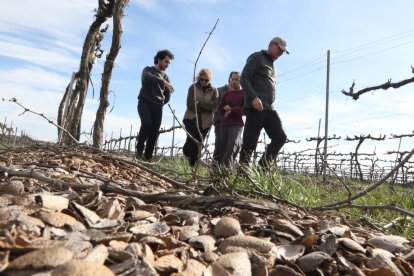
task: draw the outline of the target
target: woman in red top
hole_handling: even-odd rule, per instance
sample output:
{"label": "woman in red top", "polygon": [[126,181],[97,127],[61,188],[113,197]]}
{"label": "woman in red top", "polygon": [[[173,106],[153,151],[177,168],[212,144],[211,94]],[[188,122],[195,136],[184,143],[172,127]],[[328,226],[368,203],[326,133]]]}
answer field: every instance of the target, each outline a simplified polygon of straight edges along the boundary
{"label": "woman in red top", "polygon": [[240,83],[240,72],[234,72],[231,77],[230,82],[230,90],[224,93],[218,109],[223,116],[221,124],[220,149],[221,158],[220,162],[226,166],[228,166],[234,163],[234,159],[237,155],[241,144],[241,135],[244,124],[242,117],[244,114],[244,92],[241,88]]}

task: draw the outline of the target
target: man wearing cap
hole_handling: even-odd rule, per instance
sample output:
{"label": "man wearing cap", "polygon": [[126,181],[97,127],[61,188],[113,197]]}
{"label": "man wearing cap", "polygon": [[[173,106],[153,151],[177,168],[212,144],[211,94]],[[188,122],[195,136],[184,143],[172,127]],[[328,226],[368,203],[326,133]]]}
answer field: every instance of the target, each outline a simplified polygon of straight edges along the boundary
{"label": "man wearing cap", "polygon": [[252,54],[248,57],[241,75],[241,85],[245,91],[244,106],[246,118],[240,155],[240,164],[246,164],[250,161],[251,155],[256,148],[261,130],[264,128],[271,141],[267,146],[265,152],[259,161],[260,166],[267,167],[276,157],[280,150],[286,142],[287,137],[283,129],[281,121],[273,105],[275,98],[275,89],[276,73],[273,64],[275,60],[285,53],[289,54],[286,41],[279,37],[275,37],[269,42],[268,49],[259,51]]}

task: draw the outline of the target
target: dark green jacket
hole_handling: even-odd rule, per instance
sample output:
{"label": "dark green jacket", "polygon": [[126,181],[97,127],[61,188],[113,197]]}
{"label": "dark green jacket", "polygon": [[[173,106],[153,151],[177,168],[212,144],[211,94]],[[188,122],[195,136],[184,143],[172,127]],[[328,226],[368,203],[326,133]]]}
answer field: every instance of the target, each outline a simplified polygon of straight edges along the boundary
{"label": "dark green jacket", "polygon": [[273,110],[273,103],[275,99],[275,89],[276,73],[273,66],[274,59],[264,50],[254,53],[249,56],[243,69],[241,76],[241,85],[245,93],[244,108],[252,108],[252,100],[257,96],[262,102],[264,109],[269,110]]}

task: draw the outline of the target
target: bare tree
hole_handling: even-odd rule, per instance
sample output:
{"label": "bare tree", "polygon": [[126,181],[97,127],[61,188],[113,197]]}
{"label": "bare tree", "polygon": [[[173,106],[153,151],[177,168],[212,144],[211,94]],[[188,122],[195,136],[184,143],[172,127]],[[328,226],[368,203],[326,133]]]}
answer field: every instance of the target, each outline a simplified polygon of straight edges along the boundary
{"label": "bare tree", "polygon": [[[358,153],[359,149],[363,142],[367,139],[380,141],[385,139],[386,135],[381,135],[378,137],[372,137],[371,134],[370,134],[366,136],[361,134],[359,137],[355,135],[354,138],[347,137],[345,140],[349,141],[353,141],[357,140],[358,142],[357,146],[354,153],[353,158],[355,159],[355,163],[356,169],[359,175],[360,180],[363,181],[363,175],[362,171],[361,166],[358,159]],[[352,155],[351,157],[351,162],[352,160]]]}
{"label": "bare tree", "polygon": [[121,20],[124,14],[123,13],[125,6],[128,4],[129,0],[117,0],[114,8],[113,21],[113,29],[112,44],[108,55],[107,56],[104,67],[104,70],[102,74],[102,84],[100,92],[99,105],[96,115],[93,131],[93,146],[97,148],[102,148],[103,140],[103,128],[107,108],[109,105],[108,97],[109,91],[109,85],[115,60],[121,47],[120,43],[122,34],[122,27]]}
{"label": "bare tree", "polygon": [[[310,137],[312,138],[307,138],[306,141],[317,141],[314,157],[315,161],[315,173],[317,176],[320,172],[321,173],[320,167],[319,166],[318,157],[319,155],[321,159],[321,163],[325,162],[323,161],[324,157],[321,153],[320,155],[320,146],[321,142],[325,140],[325,137]],[[341,139],[341,136],[337,137],[336,138],[336,134],[333,134],[333,137],[327,137],[328,141],[331,140],[337,140]]]}
{"label": "bare tree", "polygon": [[59,143],[66,145],[69,145],[74,143],[73,139],[69,136],[75,137],[78,141],[80,137],[80,127],[90,76],[90,55],[96,49],[103,37],[102,33],[99,29],[104,22],[113,15],[115,0],[98,0],[98,8],[96,11],[95,19],[89,28],[88,32],[84,41],[82,53],[78,72],[74,73],[71,81],[67,88],[59,106],[58,113],[58,117],[57,121],[59,126],[68,132],[63,132],[59,127],[58,131]]}

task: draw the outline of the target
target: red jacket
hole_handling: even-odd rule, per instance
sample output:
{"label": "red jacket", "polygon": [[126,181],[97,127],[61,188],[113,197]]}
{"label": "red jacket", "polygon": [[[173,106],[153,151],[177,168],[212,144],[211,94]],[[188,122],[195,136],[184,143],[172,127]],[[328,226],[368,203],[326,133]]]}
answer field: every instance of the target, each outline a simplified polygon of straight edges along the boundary
{"label": "red jacket", "polygon": [[[244,114],[244,90],[230,90],[225,92],[222,98],[218,109],[221,114],[223,114],[223,118],[220,126],[244,126],[244,123],[242,117]],[[228,104],[231,108],[230,114],[226,117],[224,117],[225,112],[224,107]]]}

